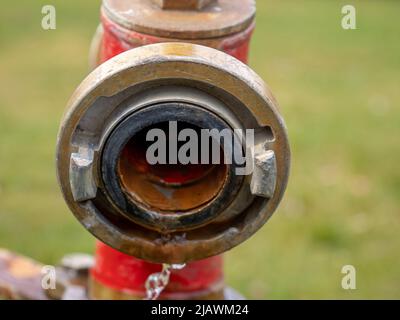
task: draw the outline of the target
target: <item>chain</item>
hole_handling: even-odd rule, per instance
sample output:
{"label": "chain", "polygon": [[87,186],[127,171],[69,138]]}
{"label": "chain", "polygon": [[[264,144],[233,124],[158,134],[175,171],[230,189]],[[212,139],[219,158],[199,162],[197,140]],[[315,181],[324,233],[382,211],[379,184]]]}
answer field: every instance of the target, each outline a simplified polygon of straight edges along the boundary
{"label": "chain", "polygon": [[187,265],[183,264],[163,264],[161,272],[151,274],[147,279],[145,284],[146,292],[146,300],[154,300],[158,299],[160,295],[167,286],[170,280],[171,270],[181,270]]}

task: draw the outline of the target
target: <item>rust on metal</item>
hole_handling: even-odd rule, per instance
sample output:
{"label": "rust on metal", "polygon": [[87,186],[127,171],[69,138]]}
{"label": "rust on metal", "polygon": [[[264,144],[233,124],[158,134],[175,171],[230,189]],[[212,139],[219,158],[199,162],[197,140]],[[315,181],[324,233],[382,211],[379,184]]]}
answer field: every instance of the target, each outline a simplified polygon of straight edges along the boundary
{"label": "rust on metal", "polygon": [[213,2],[215,2],[218,0],[151,0],[155,3],[161,8],[167,10],[198,10],[202,9],[208,5]]}
{"label": "rust on metal", "polygon": [[[208,1],[192,0],[188,1],[176,0],[159,0],[160,4],[164,3],[164,9],[150,0],[103,0],[103,13],[117,24],[133,31],[140,32],[145,34],[174,39],[194,39],[196,40],[223,37],[243,31],[251,25],[255,17],[256,10],[254,0],[230,0]],[[193,8],[198,8],[198,10],[163,10],[165,9],[180,6],[185,2],[184,7],[189,5]]]}
{"label": "rust on metal", "polygon": [[122,152],[119,163],[119,170],[123,186],[134,201],[138,201],[154,209],[164,211],[177,211],[181,212],[194,209],[203,205],[215,198],[222,188],[226,179],[227,173],[227,168],[225,164],[215,165],[158,165],[150,166],[147,162],[145,156],[145,150],[141,149],[135,144],[128,144]]}
{"label": "rust on metal", "polygon": [[18,299],[39,300],[47,300],[47,297],[41,286],[42,276],[41,270],[43,265],[33,260],[11,252],[4,249],[0,249],[0,298],[16,300]]}

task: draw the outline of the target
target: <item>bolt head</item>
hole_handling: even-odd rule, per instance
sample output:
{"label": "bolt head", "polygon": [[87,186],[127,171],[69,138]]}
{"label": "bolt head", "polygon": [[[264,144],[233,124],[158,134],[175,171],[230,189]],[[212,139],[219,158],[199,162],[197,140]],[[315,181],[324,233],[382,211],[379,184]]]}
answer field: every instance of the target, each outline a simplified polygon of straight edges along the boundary
{"label": "bolt head", "polygon": [[204,8],[206,6],[213,2],[215,2],[218,0],[153,0],[161,9],[168,10],[200,10]]}

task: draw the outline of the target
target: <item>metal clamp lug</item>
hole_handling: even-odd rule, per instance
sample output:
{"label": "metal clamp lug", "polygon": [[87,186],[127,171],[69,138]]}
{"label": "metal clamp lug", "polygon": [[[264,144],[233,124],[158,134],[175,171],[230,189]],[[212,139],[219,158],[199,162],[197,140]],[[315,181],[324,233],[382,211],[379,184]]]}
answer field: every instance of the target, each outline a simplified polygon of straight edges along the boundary
{"label": "metal clamp lug", "polygon": [[275,153],[271,149],[266,151],[255,155],[254,160],[254,167],[251,181],[250,185],[251,193],[254,195],[263,197],[268,198],[272,198],[275,190],[277,177],[277,171]]}
{"label": "metal clamp lug", "polygon": [[92,199],[96,197],[97,187],[94,181],[92,172],[93,166],[94,152],[92,149],[85,147],[79,147],[78,153],[72,153],[70,161],[70,183],[73,196],[75,201],[80,202]]}

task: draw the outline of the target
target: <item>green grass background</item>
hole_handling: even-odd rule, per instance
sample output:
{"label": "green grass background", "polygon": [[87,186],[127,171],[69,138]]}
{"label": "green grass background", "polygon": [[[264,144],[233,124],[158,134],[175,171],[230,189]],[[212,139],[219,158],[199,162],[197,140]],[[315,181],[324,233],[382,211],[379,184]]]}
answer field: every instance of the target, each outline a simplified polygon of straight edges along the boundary
{"label": "green grass background", "polygon": [[[251,65],[268,83],[279,100],[289,131],[293,155],[293,166],[288,190],[280,208],[266,226],[250,240],[226,254],[226,281],[250,298],[262,299],[293,298],[400,298],[400,104],[400,1],[258,0],[257,30],[252,43]],[[58,126],[66,101],[87,73],[88,46],[98,22],[99,1],[19,0],[3,6],[0,12],[0,245],[53,264],[66,252],[92,252],[94,240],[73,217],[64,203],[55,178],[54,152]],[[341,27],[341,7],[349,2],[357,7],[357,30],[344,31]],[[41,30],[41,7],[45,4],[55,4],[57,11],[57,31]],[[357,268],[357,290],[346,291],[341,288],[341,267],[348,263]]]}

